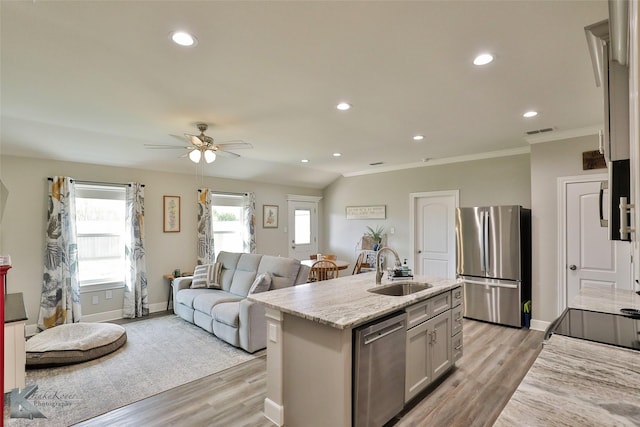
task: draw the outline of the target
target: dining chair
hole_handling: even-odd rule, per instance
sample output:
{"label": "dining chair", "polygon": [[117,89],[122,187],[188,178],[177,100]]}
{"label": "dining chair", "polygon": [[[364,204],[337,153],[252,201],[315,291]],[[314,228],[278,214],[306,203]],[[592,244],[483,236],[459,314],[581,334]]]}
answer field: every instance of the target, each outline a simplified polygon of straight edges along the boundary
{"label": "dining chair", "polygon": [[313,263],[309,271],[308,282],[315,282],[337,278],[339,274],[339,270],[335,262],[328,260],[319,260]]}
{"label": "dining chair", "polygon": [[375,252],[370,250],[361,250],[357,258],[352,274],[357,274],[361,273],[363,269],[367,269],[366,271],[372,268],[371,260],[375,260]]}
{"label": "dining chair", "polygon": [[352,272],[352,275],[361,273],[362,267],[363,262],[365,257],[365,252],[361,251],[358,256]]}

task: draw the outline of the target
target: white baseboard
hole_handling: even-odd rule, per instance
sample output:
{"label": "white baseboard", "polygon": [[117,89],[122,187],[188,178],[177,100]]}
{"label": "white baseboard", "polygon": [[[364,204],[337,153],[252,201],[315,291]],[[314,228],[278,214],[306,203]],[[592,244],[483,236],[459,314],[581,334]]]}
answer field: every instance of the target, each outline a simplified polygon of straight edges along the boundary
{"label": "white baseboard", "polygon": [[[104,312],[87,315],[82,315],[81,322],[87,322],[95,323],[104,322],[122,319],[124,318],[123,313],[123,309],[115,310]],[[166,311],[167,306],[167,302],[162,302],[160,303],[150,304],[149,311],[151,313]],[[37,324],[25,325],[25,334],[27,338],[37,334],[38,332]]]}
{"label": "white baseboard", "polygon": [[269,398],[265,398],[264,403],[264,416],[278,426],[284,426],[284,410],[283,406],[276,403]]}
{"label": "white baseboard", "polygon": [[530,323],[530,329],[540,331],[546,331],[547,329],[551,324],[551,322],[533,319],[532,319]]}

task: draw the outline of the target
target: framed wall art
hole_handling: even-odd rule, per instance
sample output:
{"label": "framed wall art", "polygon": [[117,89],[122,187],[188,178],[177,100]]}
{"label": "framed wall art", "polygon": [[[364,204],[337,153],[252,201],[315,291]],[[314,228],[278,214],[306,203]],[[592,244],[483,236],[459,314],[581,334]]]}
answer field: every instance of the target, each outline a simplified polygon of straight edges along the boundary
{"label": "framed wall art", "polygon": [[376,205],[372,206],[346,206],[346,219],[350,220],[353,219],[386,219],[386,205]]}
{"label": "framed wall art", "polygon": [[278,228],[278,213],[279,207],[276,205],[263,205],[263,228]]}
{"label": "framed wall art", "polygon": [[180,232],[180,196],[163,196],[163,232]]}

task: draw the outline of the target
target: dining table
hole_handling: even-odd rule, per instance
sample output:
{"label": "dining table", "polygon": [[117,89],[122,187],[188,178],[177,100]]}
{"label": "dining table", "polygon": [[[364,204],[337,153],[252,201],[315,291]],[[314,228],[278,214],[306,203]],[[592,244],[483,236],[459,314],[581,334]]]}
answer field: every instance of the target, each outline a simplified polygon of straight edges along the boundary
{"label": "dining table", "polygon": [[[329,260],[334,262],[340,271],[341,270],[347,269],[350,263],[347,261],[337,259],[335,260]],[[310,267],[318,260],[312,259],[301,260],[301,264]]]}

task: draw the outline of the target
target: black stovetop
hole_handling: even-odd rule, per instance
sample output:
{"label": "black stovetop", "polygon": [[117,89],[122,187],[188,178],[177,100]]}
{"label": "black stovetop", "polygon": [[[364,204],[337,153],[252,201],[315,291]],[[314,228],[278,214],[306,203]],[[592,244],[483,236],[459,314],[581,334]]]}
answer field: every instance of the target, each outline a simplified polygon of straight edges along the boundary
{"label": "black stovetop", "polygon": [[600,312],[570,308],[565,310],[561,316],[551,325],[547,332],[546,339],[552,334],[557,334],[636,350],[640,350],[640,317]]}

